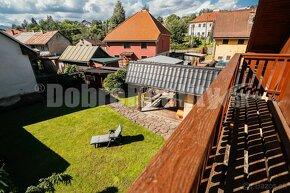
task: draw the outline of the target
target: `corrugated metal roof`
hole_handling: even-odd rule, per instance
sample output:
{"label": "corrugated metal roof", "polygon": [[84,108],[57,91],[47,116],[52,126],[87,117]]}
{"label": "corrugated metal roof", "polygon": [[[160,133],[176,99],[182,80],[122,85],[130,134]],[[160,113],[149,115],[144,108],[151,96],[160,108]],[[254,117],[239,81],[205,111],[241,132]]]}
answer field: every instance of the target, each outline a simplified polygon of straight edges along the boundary
{"label": "corrugated metal roof", "polygon": [[143,59],[142,59],[139,61],[148,62],[162,63],[171,64],[183,64],[184,61],[176,58],[160,55],[157,56]]}
{"label": "corrugated metal roof", "polygon": [[146,63],[138,61],[140,62],[133,62],[129,64],[128,73],[127,72],[126,82],[129,84],[138,85],[140,86],[157,88],[166,90],[194,95],[202,95],[209,86],[214,79],[219,75],[220,69],[213,68],[207,67],[198,67],[179,65],[158,64]]}
{"label": "corrugated metal roof", "polygon": [[59,60],[64,61],[76,62],[80,62],[84,63],[85,62],[89,62],[94,55],[98,48],[97,46],[68,46],[64,52],[62,54],[59,59]]}
{"label": "corrugated metal roof", "polygon": [[109,58],[91,58],[92,61],[103,63],[118,62],[116,61],[123,60],[121,58],[111,57]]}

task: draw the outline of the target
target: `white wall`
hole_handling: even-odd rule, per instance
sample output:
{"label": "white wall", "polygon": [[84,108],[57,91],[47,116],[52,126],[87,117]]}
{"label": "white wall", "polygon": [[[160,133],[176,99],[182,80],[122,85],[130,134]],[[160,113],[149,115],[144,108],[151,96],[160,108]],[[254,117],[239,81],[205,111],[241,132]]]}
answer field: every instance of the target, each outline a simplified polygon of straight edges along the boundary
{"label": "white wall", "polygon": [[191,23],[189,26],[189,30],[188,28],[189,35],[195,36],[199,36],[208,37],[208,33],[210,33],[210,35],[211,35],[213,27],[213,22],[201,22],[199,23]]}
{"label": "white wall", "polygon": [[35,91],[34,89],[36,84],[35,76],[29,59],[27,55],[23,55],[21,51],[20,45],[4,35],[0,33],[0,98],[12,96],[22,94],[31,93]]}

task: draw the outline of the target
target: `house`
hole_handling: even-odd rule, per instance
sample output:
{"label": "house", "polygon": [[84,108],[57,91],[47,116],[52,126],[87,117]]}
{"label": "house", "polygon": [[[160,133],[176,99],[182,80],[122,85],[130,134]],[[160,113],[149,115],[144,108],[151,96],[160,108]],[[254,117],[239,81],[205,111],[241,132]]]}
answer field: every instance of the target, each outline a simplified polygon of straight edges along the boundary
{"label": "house", "polygon": [[212,33],[213,31],[216,18],[219,12],[220,11],[215,11],[208,13],[204,13],[194,19],[189,25],[188,31],[188,35],[196,37],[200,37],[212,39]]}
{"label": "house", "polygon": [[4,31],[4,32],[11,36],[15,36],[21,33],[26,32],[28,31],[24,29],[7,29],[5,30]]}
{"label": "house", "polygon": [[99,40],[96,40],[88,38],[83,38],[85,39],[80,39],[78,43],[77,42],[76,46],[98,46],[105,47],[106,45],[107,44]]}
{"label": "house", "polygon": [[[132,61],[129,66],[126,78],[126,83],[136,86],[141,87],[159,89],[176,93],[176,100],[182,100],[183,104],[179,106],[182,108],[182,115],[179,117],[185,118],[197,100],[205,91],[218,75],[220,71],[220,69],[208,67],[196,67],[184,65],[177,64],[163,63],[154,63],[146,62],[142,61]],[[139,97],[138,100],[142,100]],[[139,111],[141,108],[139,105]],[[140,102],[137,104],[141,104]]]}
{"label": "house", "polygon": [[122,59],[109,56],[101,47],[97,46],[68,46],[67,48],[60,57],[59,60],[62,64],[62,68],[65,64],[76,65],[80,71],[84,72],[86,81],[89,84],[96,87],[102,87],[103,81],[107,75],[114,72],[119,69],[119,65],[118,61]]}
{"label": "house", "polygon": [[108,34],[103,41],[107,43],[107,51],[111,56],[120,57],[130,60],[136,60],[155,56],[160,54],[163,55],[168,55],[170,47],[170,32],[158,21],[146,10],[141,10],[133,15],[127,19]]}
{"label": "house", "polygon": [[159,192],[179,192],[188,193],[209,192],[213,193],[224,192],[290,192],[290,174],[289,170],[290,150],[290,75],[290,38],[290,19],[290,7],[289,0],[260,0],[258,6],[252,31],[246,52],[242,54],[238,53],[233,56],[228,64],[210,85],[190,111],[188,115],[179,125],[128,190],[128,193]]}
{"label": "house", "polygon": [[57,56],[61,55],[64,50],[65,50],[67,46],[71,45],[70,41],[63,35],[58,31],[50,31],[48,32],[24,32],[13,35],[14,38],[28,46],[33,49],[40,52],[40,56]]}
{"label": "house", "polygon": [[215,60],[230,60],[235,53],[245,53],[249,38],[250,38],[251,30],[253,25],[253,21],[255,14],[255,9],[245,9],[243,10],[239,10],[220,12],[217,16],[213,35],[214,41],[214,53],[213,55]]}
{"label": "house", "polygon": [[38,57],[37,53],[19,41],[3,32],[0,31],[0,91],[0,106],[7,106],[17,102],[20,100],[20,96],[30,94],[35,92],[37,84],[32,65]]}

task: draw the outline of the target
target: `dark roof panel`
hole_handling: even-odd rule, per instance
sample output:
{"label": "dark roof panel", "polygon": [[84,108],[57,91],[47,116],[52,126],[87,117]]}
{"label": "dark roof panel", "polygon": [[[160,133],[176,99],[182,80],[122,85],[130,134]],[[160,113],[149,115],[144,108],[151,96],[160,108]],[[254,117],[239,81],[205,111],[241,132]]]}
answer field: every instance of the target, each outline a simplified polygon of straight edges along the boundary
{"label": "dark roof panel", "polygon": [[198,67],[179,65],[172,65],[157,63],[149,63],[143,62],[137,61],[139,62],[131,62],[129,65],[126,81],[129,84],[137,85],[147,87],[151,87],[158,88],[166,90],[189,94],[194,95],[202,95],[219,73],[221,69],[206,67]]}

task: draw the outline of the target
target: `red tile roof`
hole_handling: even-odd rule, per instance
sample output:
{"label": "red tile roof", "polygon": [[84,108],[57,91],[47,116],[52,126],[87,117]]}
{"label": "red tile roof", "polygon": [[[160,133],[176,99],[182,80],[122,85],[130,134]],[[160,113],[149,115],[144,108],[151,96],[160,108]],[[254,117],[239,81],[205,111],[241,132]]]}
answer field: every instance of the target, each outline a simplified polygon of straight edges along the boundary
{"label": "red tile roof", "polygon": [[51,32],[47,32],[43,33],[41,32],[37,32],[31,37],[33,38],[31,38],[25,42],[25,44],[30,45],[43,45],[47,44],[50,39],[56,34],[59,32],[57,31],[49,31]]}
{"label": "red tile roof", "polygon": [[220,11],[212,11],[214,12],[206,13],[205,13],[195,18],[191,23],[195,23],[206,22],[215,21],[216,19],[216,17],[219,12]]}
{"label": "red tile roof", "polygon": [[135,41],[157,41],[160,35],[162,34],[167,35],[171,35],[169,31],[158,21],[146,10],[142,10],[127,19],[108,34],[107,35],[104,40],[106,42],[114,42]]}
{"label": "red tile roof", "polygon": [[26,32],[26,30],[24,29],[16,30],[18,29],[6,29],[4,32],[11,36],[14,36],[24,32]]}
{"label": "red tile roof", "polygon": [[240,10],[230,11],[220,12],[217,16],[215,24],[214,32],[213,37],[216,38],[249,38],[253,24],[253,19],[255,14],[255,10],[253,9],[243,9],[245,10]]}

